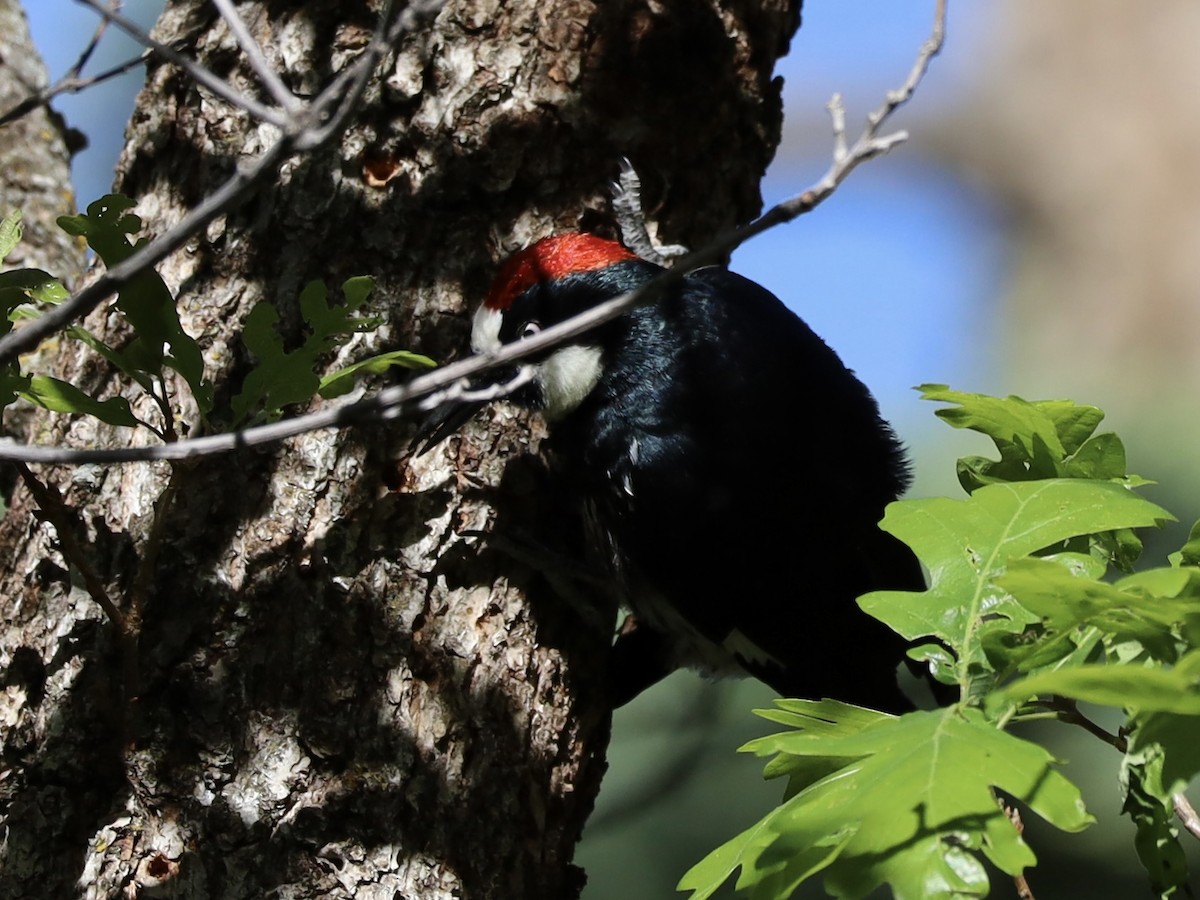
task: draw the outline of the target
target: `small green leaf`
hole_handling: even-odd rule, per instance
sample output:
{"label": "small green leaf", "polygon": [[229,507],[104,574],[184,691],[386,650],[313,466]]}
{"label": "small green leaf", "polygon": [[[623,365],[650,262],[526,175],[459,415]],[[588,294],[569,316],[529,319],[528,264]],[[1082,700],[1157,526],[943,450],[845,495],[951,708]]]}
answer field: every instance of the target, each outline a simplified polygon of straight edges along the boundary
{"label": "small green leaf", "polygon": [[431,368],[437,366],[433,360],[423,355],[401,350],[384,353],[362,360],[325,376],[320,379],[319,392],[323,398],[330,399],[349,392],[358,378],[368,374],[382,374],[392,367],[412,368]]}
{"label": "small green leaf", "polygon": [[58,217],[56,222],[60,229],[69,235],[75,237],[82,237],[86,235],[89,226],[86,215],[80,214],[74,215],[66,215]]}
{"label": "small green leaf", "polygon": [[1113,432],[1092,436],[1074,453],[1069,462],[1068,468],[1070,476],[1097,480],[1118,479],[1126,476],[1126,457],[1123,441]]}
{"label": "small green leaf", "polygon": [[[1095,407],[1079,405],[1066,400],[1030,401],[1014,396],[1002,398],[950,390],[945,385],[930,385],[919,386],[923,399],[957,404],[956,408],[938,410],[937,415],[954,427],[974,430],[990,437],[1001,451],[1002,458],[1030,467],[1025,478],[1033,479],[1051,477],[1066,474],[1059,466],[1083,448],[1105,416]],[[1089,457],[1097,451],[1094,447],[1089,453]]]}
{"label": "small green leaf", "polygon": [[20,210],[13,210],[0,221],[0,262],[2,262],[21,240],[22,234],[21,220],[22,216]]}
{"label": "small green leaf", "polygon": [[[776,709],[757,709],[755,714],[767,720],[813,735],[852,734],[891,716],[887,714],[829,699],[814,701],[799,699],[776,699]],[[785,800],[816,781],[845,766],[848,761],[845,757],[794,756],[786,752],[786,744],[797,732],[790,731],[767,736],[749,742],[738,749],[761,756],[775,756],[764,768],[764,777],[770,779],[787,776],[789,780]]]}
{"label": "small green leaf", "polygon": [[[758,709],[753,712],[764,719],[811,733],[832,733],[843,734],[856,733],[867,727],[893,717],[885,713],[831,699],[813,700],[786,698],[774,699],[777,709]],[[769,745],[773,735],[747,743],[740,749],[745,752],[753,752],[760,756],[775,752]]]}
{"label": "small green leaf", "polygon": [[358,310],[366,301],[376,285],[374,279],[369,276],[355,276],[346,280],[342,285],[342,289],[347,308],[352,311]]}
{"label": "small green leaf", "polygon": [[[327,292],[324,284],[319,281],[312,281],[302,290],[299,300],[302,315],[312,330],[310,341],[314,348],[313,355],[333,347],[336,336],[353,334],[374,326],[372,321],[354,318],[351,313],[355,310],[348,305],[330,305],[327,301]],[[361,296],[361,285],[357,284],[353,292]]]}
{"label": "small green leaf", "polygon": [[0,273],[0,289],[15,288],[27,292],[39,289],[46,283],[51,282],[57,283],[53,277],[42,270],[34,268],[19,268]]}
{"label": "small green leaf", "polygon": [[912,648],[907,652],[907,656],[916,662],[925,664],[932,677],[938,682],[949,685],[953,685],[957,683],[955,672],[956,661],[953,655],[944,647],[938,644],[923,644]]}
{"label": "small green leaf", "polygon": [[[177,371],[188,385],[202,415],[207,415],[212,409],[212,385],[204,377],[203,357],[198,344],[182,327],[174,298],[166,284],[154,269],[147,268],[125,284],[118,292],[117,309],[125,316],[137,335],[134,345],[125,347],[124,357],[127,362],[149,375],[158,375],[165,364]],[[58,225],[70,234],[84,236],[90,246],[110,268],[129,258],[137,248],[128,235],[138,234],[142,226],[140,218],[127,212],[136,202],[122,194],[109,194],[90,204],[85,215],[59,217]]]}
{"label": "small green leaf", "polygon": [[1078,629],[1097,629],[1108,637],[1110,644],[1136,641],[1160,661],[1175,662],[1179,627],[1189,627],[1200,633],[1200,604],[1192,597],[1176,597],[1148,594],[1146,587],[1158,586],[1177,591],[1187,582],[1188,571],[1175,569],[1161,570],[1164,574],[1156,578],[1149,575],[1134,576],[1115,585],[1074,575],[1060,565],[1037,559],[1022,559],[1011,562],[1005,574],[996,579],[996,584],[1012,595],[1025,608],[1040,616],[1047,634],[1052,636]]}
{"label": "small green leaf", "polygon": [[1200,774],[1200,716],[1155,711],[1140,713],[1134,718],[1129,737],[1129,756],[1145,763],[1155,762],[1146,769],[1145,788],[1165,804],[1171,802],[1173,795],[1186,790]]}
{"label": "small green leaf", "polygon": [[1182,658],[1173,669],[1142,667],[1129,664],[1089,665],[1035,673],[1003,690],[1001,695],[1016,702],[1034,696],[1060,695],[1088,702],[1145,712],[1160,712],[1200,717],[1200,650],[1195,650]]}
{"label": "small green leaf", "polygon": [[69,383],[49,376],[35,375],[30,378],[28,386],[20,392],[22,396],[34,403],[54,412],[90,415],[111,425],[133,427],[139,424],[125,399],[118,396],[101,401],[93,398]]}
{"label": "small green leaf", "polygon": [[259,364],[245,378],[241,391],[232,399],[231,404],[235,424],[245,421],[251,412],[261,407],[269,419],[276,418],[283,406],[308,401],[316,392],[321,380],[313,372],[314,354],[308,344],[292,353],[284,353],[282,340],[275,328],[279,317],[275,309],[270,303],[262,302],[254,307],[245,322],[242,336],[247,348],[259,359]]}
{"label": "small green leaf", "polygon": [[23,313],[20,309],[21,305],[27,302],[27,296],[22,290],[10,288],[11,289],[0,289],[0,336],[10,332],[14,322],[23,317]]}
{"label": "small green leaf", "polygon": [[1161,748],[1153,748],[1150,753],[1132,752],[1125,757],[1120,776],[1126,793],[1122,811],[1130,816],[1136,827],[1134,842],[1135,849],[1150,878],[1152,888],[1159,897],[1170,897],[1187,888],[1187,862],[1174,825],[1174,811],[1171,797],[1158,795],[1146,785],[1155,780],[1157,771],[1161,769],[1162,759]]}
{"label": "small green leaf", "polygon": [[0,409],[2,409],[15,401],[17,397],[28,390],[30,380],[29,376],[23,375],[16,371],[14,367],[0,368]]}
{"label": "small green leaf", "polygon": [[[857,825],[847,823],[829,834],[819,835],[811,845],[793,845],[786,834],[777,834],[766,829],[764,820],[719,847],[685,873],[676,889],[680,891],[693,891],[691,900],[707,900],[739,867],[743,871],[736,884],[739,891],[747,891],[751,900],[764,900],[789,897],[801,883],[829,866],[845,848],[857,831]],[[768,867],[759,859],[766,841],[773,841],[773,853]]]}
{"label": "small green leaf", "polygon": [[415,367],[434,364],[425,357],[404,351],[381,354],[320,378],[315,373],[319,357],[343,341],[345,336],[377,327],[381,320],[351,315],[366,301],[374,285],[373,279],[361,275],[343,283],[344,304],[329,305],[326,286],[316,279],[304,286],[299,298],[300,312],[311,330],[301,347],[286,353],[275,327],[279,318],[270,303],[260,303],[252,311],[245,326],[243,340],[259,362],[245,380],[241,391],[232,402],[233,422],[240,423],[256,411],[268,419],[278,418],[284,406],[308,401],[316,394],[329,398],[349,392],[356,377],[371,372],[382,372],[393,366]]}
{"label": "small green leaf", "polygon": [[1172,565],[1178,566],[1183,565],[1200,566],[1200,520],[1192,525],[1186,542],[1180,551],[1170,555],[1169,560]]}
{"label": "small green leaf", "polygon": [[131,360],[126,352],[116,350],[98,339],[87,329],[77,325],[67,326],[64,331],[67,335],[83,343],[110,362],[120,371],[148,392],[152,386],[152,379],[148,377],[144,369]]}
{"label": "small green leaf", "polygon": [[37,318],[41,312],[23,304],[36,303],[58,304],[70,296],[58,281],[41,269],[23,268],[0,273],[0,315],[8,321],[0,323],[0,334],[7,333],[12,323],[21,319]]}

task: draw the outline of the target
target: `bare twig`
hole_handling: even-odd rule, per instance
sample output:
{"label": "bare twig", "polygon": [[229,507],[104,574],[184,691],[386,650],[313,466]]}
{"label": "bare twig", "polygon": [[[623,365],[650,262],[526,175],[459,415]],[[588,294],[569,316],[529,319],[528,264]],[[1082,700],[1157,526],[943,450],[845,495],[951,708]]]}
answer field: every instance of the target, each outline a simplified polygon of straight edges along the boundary
{"label": "bare twig", "polygon": [[[1011,823],[1019,836],[1023,835],[1024,825],[1018,808],[1008,805],[1003,798],[997,797],[1000,808]],[[1035,900],[1034,895],[1023,873],[1019,873],[1013,876],[1014,885],[1016,889],[1019,900]]]}
{"label": "bare twig", "polygon": [[0,115],[0,126],[6,125],[49,103],[56,96],[66,93],[77,93],[85,89],[112,79],[144,63],[149,57],[151,51],[146,51],[95,75],[82,77],[77,73],[69,73],[55,83],[23,99],[8,111]]}
{"label": "bare twig", "polygon": [[[1128,741],[1122,733],[1111,734],[1082,714],[1073,700],[1059,697],[1050,699],[1049,705],[1056,713],[1059,719],[1070,724],[1078,725],[1122,753],[1128,752]],[[1184,794],[1182,792],[1171,795],[1175,814],[1185,828],[1193,837],[1200,839],[1200,816]]]}
{"label": "bare twig", "polygon": [[[68,71],[68,76],[77,79],[93,54],[109,25],[109,19],[102,18],[97,24],[88,43],[80,54],[76,61]],[[108,7],[112,12],[119,12],[122,7],[122,0],[110,0]]]}
{"label": "bare twig", "polygon": [[1085,716],[1079,709],[1075,701],[1069,698],[1055,696],[1049,699],[1047,704],[1057,715],[1061,721],[1081,727],[1118,751],[1125,754],[1128,750],[1128,742],[1122,734],[1112,734]]}
{"label": "bare twig", "polygon": [[[47,104],[55,97],[64,93],[75,93],[118,76],[145,62],[149,55],[149,50],[95,75],[83,78],[82,71],[92,56],[109,25],[109,19],[101,17],[88,42],[74,63],[58,81],[27,97],[11,109],[0,116],[0,126],[5,125]],[[111,12],[119,12],[122,6],[121,0],[110,0],[108,7]]]}
{"label": "bare twig", "polygon": [[249,63],[272,97],[280,107],[291,112],[299,107],[300,101],[286,86],[267,60],[258,43],[250,33],[244,21],[238,12],[232,0],[212,0],[214,4],[245,54]]}
{"label": "bare twig", "polygon": [[[486,354],[473,356],[360,400],[336,405],[309,415],[235,432],[182,440],[164,446],[73,450],[0,441],[0,459],[66,464],[113,463],[192,458],[272,443],[316,430],[386,421],[431,409],[461,379],[457,390],[468,391],[471,378],[566,343],[642,304],[650,303],[696,268],[718,262],[750,238],[813,210],[830,195],[860,163],[883,154],[907,138],[905,131],[879,136],[879,129],[913,94],[944,41],[946,0],[937,0],[934,25],[904,85],[888,94],[884,103],[867,117],[866,127],[851,147],[845,143],[844,110],[837,96],[830,103],[835,135],[834,161],[821,180],[807,190],[779,204],[753,222],[723,234],[702,249],[690,253],[642,287],[606,301],[533,336]],[[200,206],[174,228],[115,268],[93,285],[48,314],[0,340],[0,363],[31,346],[92,308],[143,267],[158,262],[227,207],[223,205],[199,218]],[[359,71],[347,70],[317,98],[312,107],[340,103],[333,122],[320,130],[325,139],[350,109],[347,98],[364,84],[368,72],[365,66]],[[383,41],[373,41],[367,53],[393,43],[398,34],[441,5],[440,3],[409,4]],[[286,137],[266,152],[278,158],[302,145],[300,141],[289,142]],[[346,93],[331,97],[333,89],[348,81],[354,83]],[[261,156],[254,168],[255,178],[265,174]],[[86,293],[89,306],[80,313],[80,300]],[[157,249],[170,235],[171,245]],[[230,205],[242,195],[221,202]],[[57,321],[46,324],[57,313]]]}
{"label": "bare twig", "polygon": [[1200,816],[1185,795],[1181,792],[1173,795],[1172,799],[1176,815],[1186,829],[1194,837],[1200,840]]}
{"label": "bare twig", "polygon": [[472,386],[467,379],[459,379],[443,390],[427,395],[419,405],[424,409],[433,409],[445,403],[459,402],[466,403],[484,403],[505,397],[532,381],[536,374],[533,366],[522,365],[512,378],[500,383],[479,387]]}
{"label": "bare twig", "polygon": [[262,104],[233,87],[206,68],[173,48],[156,40],[135,23],[113,10],[106,8],[97,0],[76,0],[92,9],[140,43],[168,61],[185,70],[195,81],[226,101],[246,111],[261,121],[283,128],[287,121],[285,113]]}
{"label": "bare twig", "polygon": [[939,54],[944,44],[947,9],[947,0],[937,0],[935,8],[934,20],[931,32],[922,46],[907,79],[901,87],[889,93],[884,104],[868,117],[868,132],[872,133],[901,106],[909,101],[924,77],[933,58]]}
{"label": "bare twig", "polygon": [[365,90],[370,75],[381,58],[405,33],[415,30],[421,21],[436,14],[446,0],[413,0],[401,11],[392,25],[387,27],[393,5],[392,0],[386,0],[371,41],[362,55],[336,78],[323,93],[328,99],[320,99],[312,105],[318,115],[324,117],[325,125],[297,138],[297,150],[306,150],[324,143],[340,130],[346,119],[355,108]]}

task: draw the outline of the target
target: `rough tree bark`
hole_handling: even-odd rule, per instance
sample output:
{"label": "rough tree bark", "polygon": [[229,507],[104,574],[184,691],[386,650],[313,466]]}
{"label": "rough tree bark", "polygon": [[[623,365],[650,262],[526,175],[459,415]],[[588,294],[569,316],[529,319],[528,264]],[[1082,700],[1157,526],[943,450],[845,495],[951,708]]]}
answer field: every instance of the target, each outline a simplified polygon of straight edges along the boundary
{"label": "rough tree bark", "polygon": [[[0,528],[3,684],[3,897],[90,896],[567,898],[583,884],[570,859],[601,779],[609,718],[602,682],[609,633],[584,621],[544,571],[472,534],[495,530],[517,545],[549,543],[569,522],[533,454],[538,427],[503,408],[426,458],[407,458],[403,427],[313,434],[271,450],[184,464],[40,471],[76,512],[68,523],[82,558],[65,559],[63,538],[20,487]],[[414,348],[443,360],[462,350],[469,315],[499,257],[553,230],[613,230],[605,188],[623,154],[636,161],[666,238],[694,244],[759,210],[758,180],[777,144],[782,109],[771,70],[799,21],[797,0],[450,2],[430,25],[394,49],[340,143],[282,166],[276,182],[160,266],[226,404],[249,364],[238,329],[255,302],[272,300],[290,340],[303,329],[295,298],[307,280],[375,276],[374,309],[388,324],[345,350],[343,363],[373,348]],[[203,90],[171,65],[153,64],[133,118],[117,181],[153,233],[163,230],[272,138],[269,129]],[[379,4],[248,0],[237,7],[292,91],[308,96],[361,53]],[[248,92],[258,90],[228,30],[205,1],[170,2],[155,32]],[[81,564],[138,624],[136,640],[124,640],[81,586]],[[80,444],[129,440],[90,424],[40,420],[38,438]],[[122,388],[109,369],[65,344],[57,366],[96,387]],[[88,322],[116,341],[115,323],[102,308]]]}

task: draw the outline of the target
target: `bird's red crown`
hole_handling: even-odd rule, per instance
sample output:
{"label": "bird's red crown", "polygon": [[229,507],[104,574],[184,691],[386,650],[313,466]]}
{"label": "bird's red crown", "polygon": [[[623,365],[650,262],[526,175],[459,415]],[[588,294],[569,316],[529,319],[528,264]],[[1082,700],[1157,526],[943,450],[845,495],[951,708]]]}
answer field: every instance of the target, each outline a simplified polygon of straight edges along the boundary
{"label": "bird's red crown", "polygon": [[487,295],[484,306],[496,310],[506,311],[521,294],[537,283],[557,279],[571,274],[599,269],[618,262],[637,258],[634,254],[617,242],[586,233],[566,233],[545,238],[509,257],[500,268]]}

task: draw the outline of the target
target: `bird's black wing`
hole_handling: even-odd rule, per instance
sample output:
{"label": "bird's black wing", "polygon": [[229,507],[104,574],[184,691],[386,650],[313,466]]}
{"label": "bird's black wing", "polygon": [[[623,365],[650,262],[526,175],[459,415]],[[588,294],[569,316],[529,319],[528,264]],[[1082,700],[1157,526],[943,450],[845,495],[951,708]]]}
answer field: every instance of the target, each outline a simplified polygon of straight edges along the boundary
{"label": "bird's black wing", "polygon": [[866,389],[821,340],[769,292],[727,271],[709,268],[689,276],[683,289],[656,308],[633,313],[625,346],[618,351],[588,414],[592,437],[584,470],[604,477],[591,486],[603,518],[645,590],[658,593],[698,634],[737,657],[742,666],[788,695],[836,697],[885,709],[904,704],[895,683],[895,669],[903,654],[904,641],[856,607],[856,595],[874,588],[922,589],[921,569],[907,548],[875,527],[884,506],[903,489],[907,476],[901,449]]}

